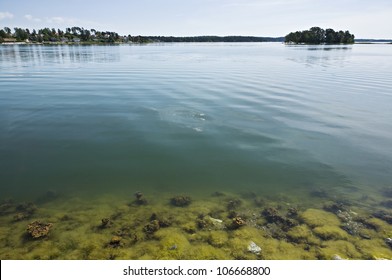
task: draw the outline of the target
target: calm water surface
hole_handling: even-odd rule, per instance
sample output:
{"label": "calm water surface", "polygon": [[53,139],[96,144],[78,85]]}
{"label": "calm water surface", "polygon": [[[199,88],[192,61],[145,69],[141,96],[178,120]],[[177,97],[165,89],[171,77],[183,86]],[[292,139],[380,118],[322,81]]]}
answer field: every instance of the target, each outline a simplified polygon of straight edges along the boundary
{"label": "calm water surface", "polygon": [[208,192],[212,190],[249,191],[264,193],[299,191],[320,188],[362,188],[368,190],[390,186],[392,179],[392,45],[317,46],[287,46],[276,43],[248,44],[167,44],[135,46],[0,46],[0,190],[3,195],[32,195],[49,189],[95,193],[132,189],[191,192]]}

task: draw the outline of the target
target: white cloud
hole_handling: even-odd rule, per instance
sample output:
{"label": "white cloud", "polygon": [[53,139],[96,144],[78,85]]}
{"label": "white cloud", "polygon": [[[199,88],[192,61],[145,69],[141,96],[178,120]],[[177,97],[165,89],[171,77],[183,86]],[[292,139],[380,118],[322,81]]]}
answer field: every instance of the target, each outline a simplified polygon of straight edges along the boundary
{"label": "white cloud", "polygon": [[50,23],[61,24],[65,23],[70,24],[71,24],[75,21],[74,20],[70,18],[58,17],[53,17],[49,18],[46,18],[46,22]]}
{"label": "white cloud", "polygon": [[7,19],[12,19],[14,16],[12,13],[6,12],[0,12],[0,20]]}
{"label": "white cloud", "polygon": [[90,25],[92,26],[97,23],[89,21],[82,20],[74,18],[65,17],[61,16],[48,17],[42,18],[34,17],[33,15],[27,14],[23,16],[25,17],[24,18],[32,22],[43,22],[49,24],[60,26],[64,26],[85,25]]}
{"label": "white cloud", "polygon": [[39,18],[36,18],[29,14],[28,14],[23,17],[30,21],[39,22],[43,21]]}

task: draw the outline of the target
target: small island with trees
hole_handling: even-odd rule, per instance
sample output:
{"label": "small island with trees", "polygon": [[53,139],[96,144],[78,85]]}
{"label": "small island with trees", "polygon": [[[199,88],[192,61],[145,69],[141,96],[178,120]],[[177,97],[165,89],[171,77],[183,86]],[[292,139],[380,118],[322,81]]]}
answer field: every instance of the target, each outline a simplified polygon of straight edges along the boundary
{"label": "small island with trees", "polygon": [[292,32],[285,36],[285,43],[290,44],[315,44],[313,45],[320,44],[353,44],[354,42],[355,36],[348,31],[335,31],[330,28],[325,30],[319,27],[313,27],[308,30]]}

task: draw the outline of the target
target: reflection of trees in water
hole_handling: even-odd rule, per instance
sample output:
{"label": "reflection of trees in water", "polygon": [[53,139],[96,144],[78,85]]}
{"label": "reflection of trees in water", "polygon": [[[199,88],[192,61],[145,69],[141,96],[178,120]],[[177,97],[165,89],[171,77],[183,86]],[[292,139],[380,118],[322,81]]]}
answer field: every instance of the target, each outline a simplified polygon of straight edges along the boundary
{"label": "reflection of trees in water", "polygon": [[[292,50],[299,50],[293,55],[288,57],[287,59],[308,66],[313,66],[318,65],[323,67],[327,67],[331,65],[336,65],[337,63],[341,66],[347,62],[352,50],[352,46],[326,45],[317,45],[319,46],[311,45],[286,45],[286,47]],[[299,52],[302,55],[298,55]]]}
{"label": "reflection of trees in water", "polygon": [[[23,64],[31,64],[54,63],[58,64],[73,63],[87,63],[91,62],[98,63],[106,63],[115,62],[120,60],[120,52],[113,51],[118,47],[110,46],[89,46],[73,45],[69,46],[63,45],[48,46],[36,45],[5,45],[0,47],[0,61],[9,62],[19,64],[23,67]],[[111,48],[110,52],[107,52],[107,48]]]}

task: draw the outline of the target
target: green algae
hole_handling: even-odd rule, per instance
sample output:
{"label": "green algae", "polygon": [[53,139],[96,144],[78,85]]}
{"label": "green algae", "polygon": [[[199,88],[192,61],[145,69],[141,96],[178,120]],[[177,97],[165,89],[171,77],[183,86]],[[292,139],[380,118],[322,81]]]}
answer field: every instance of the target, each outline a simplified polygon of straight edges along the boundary
{"label": "green algae", "polygon": [[336,226],[340,225],[340,221],[337,217],[337,216],[331,213],[318,209],[307,209],[306,211],[301,214],[301,218],[303,221],[305,223],[311,227],[316,227],[326,225],[336,225]]}
{"label": "green algae", "polygon": [[[368,209],[357,206],[355,210],[361,213],[363,225],[358,236],[352,236],[343,230],[343,222],[337,215],[317,208],[318,203],[307,209],[302,207],[298,214],[292,211],[292,204],[286,202],[289,198],[281,196],[279,201],[262,198],[262,204],[254,202],[254,197],[241,195],[227,194],[220,196],[210,196],[192,197],[192,203],[183,208],[170,205],[172,193],[155,195],[145,193],[148,204],[139,205],[132,203],[135,197],[110,195],[85,198],[81,197],[69,197],[41,204],[28,220],[14,221],[12,212],[0,216],[0,258],[5,259],[144,259],[150,260],[171,259],[231,259],[246,260],[269,259],[332,259],[335,255],[345,259],[392,259],[392,249],[385,243],[385,239],[392,236],[392,226],[381,219],[372,217]],[[54,225],[47,237],[41,240],[32,240],[26,237],[26,225],[34,220],[44,220]],[[265,207],[276,207],[280,213],[291,213],[290,218],[293,222],[288,225],[267,221],[262,212]],[[235,229],[228,227],[232,221],[233,212],[246,220],[246,225]],[[147,233],[143,228],[154,220],[160,225],[155,232]],[[250,252],[248,246],[252,242],[261,248],[260,253]],[[272,237],[270,232],[271,225],[279,230],[282,234]],[[122,240],[114,246],[111,242],[113,236],[117,236]],[[108,226],[102,226],[103,217],[111,221]],[[205,227],[198,226],[201,220],[206,222]],[[293,197],[290,202],[297,201]]]}
{"label": "green algae", "polygon": [[320,243],[320,240],[315,236],[311,230],[306,224],[302,224],[294,227],[290,229],[287,233],[288,236],[293,242],[298,243],[303,243],[317,245]]}
{"label": "green algae", "polygon": [[187,259],[188,253],[191,249],[190,243],[182,231],[176,229],[170,228],[165,229],[161,229],[154,235],[159,241],[159,245],[156,249],[155,258],[163,260],[166,259]]}
{"label": "green algae", "polygon": [[312,255],[312,253],[305,250],[300,246],[292,244],[286,241],[273,239],[266,239],[258,245],[262,248],[262,259],[281,260],[307,259],[315,259],[315,256]]}
{"label": "green algae", "polygon": [[196,232],[197,230],[197,226],[196,222],[189,222],[182,225],[182,229],[186,232],[191,234]]}
{"label": "green algae", "polygon": [[356,247],[354,244],[347,241],[341,240],[329,240],[331,241],[326,241],[321,244],[321,245],[318,249],[318,257],[321,259],[330,260],[334,259],[335,256],[338,256],[343,259],[362,259],[363,257],[361,253]]}
{"label": "green algae", "polygon": [[392,251],[390,247],[388,247],[382,239],[372,239],[370,240],[360,240],[354,241],[354,243],[356,247],[362,254],[364,259],[370,259],[374,260],[381,259],[387,259],[391,260],[392,258]]}
{"label": "green algae", "polygon": [[195,244],[190,252],[188,252],[188,256],[186,259],[207,260],[224,260],[233,259],[231,256],[223,251],[208,244]]}
{"label": "green algae", "polygon": [[349,234],[340,228],[336,226],[332,225],[322,225],[324,226],[320,226],[313,229],[313,232],[320,237],[325,240],[333,239],[334,240],[347,239],[349,238]]}
{"label": "green algae", "polygon": [[392,235],[392,225],[391,225],[380,219],[376,218],[370,218],[366,220],[366,223],[375,228],[375,230],[379,232],[383,232],[388,235]]}
{"label": "green algae", "polygon": [[221,247],[225,245],[228,241],[229,238],[228,233],[229,232],[223,231],[211,231],[209,234],[208,239],[208,243],[213,246],[216,247]]}

